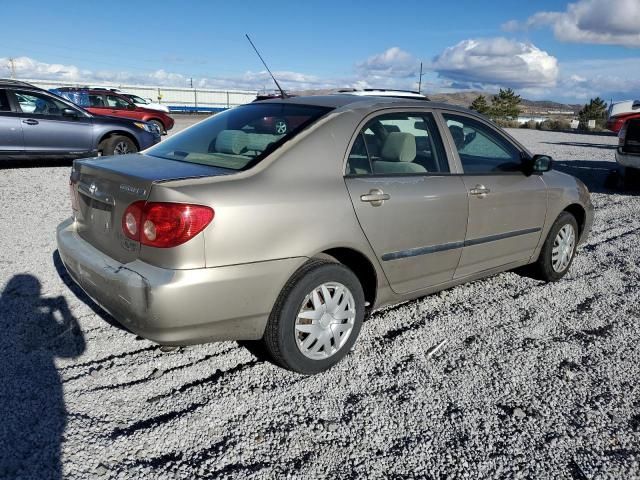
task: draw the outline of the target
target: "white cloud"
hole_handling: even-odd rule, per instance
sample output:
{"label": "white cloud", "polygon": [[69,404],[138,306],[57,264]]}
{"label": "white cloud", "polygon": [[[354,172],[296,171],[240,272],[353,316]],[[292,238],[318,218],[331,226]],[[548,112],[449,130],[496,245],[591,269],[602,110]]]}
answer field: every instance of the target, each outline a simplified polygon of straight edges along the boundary
{"label": "white cloud", "polygon": [[369,57],[366,61],[356,63],[356,69],[359,75],[365,80],[368,78],[382,79],[387,78],[405,78],[417,76],[418,72],[419,61],[414,56],[398,47],[391,47],[383,52]]}
{"label": "white cloud", "polygon": [[631,47],[640,47],[640,0],[580,0],[569,4],[565,12],[542,11],[533,15],[523,22],[512,20],[507,22],[502,26],[504,30],[509,31],[548,26],[552,28],[555,36],[558,40],[567,42],[616,45]]}
{"label": "white cloud", "polygon": [[447,48],[438,56],[434,60],[431,66],[442,77],[477,88],[481,88],[486,85],[519,88],[529,88],[550,87],[555,86],[559,71],[557,59],[546,52],[531,44],[512,41],[505,38],[493,38],[489,39],[471,39],[462,41],[455,45]]}

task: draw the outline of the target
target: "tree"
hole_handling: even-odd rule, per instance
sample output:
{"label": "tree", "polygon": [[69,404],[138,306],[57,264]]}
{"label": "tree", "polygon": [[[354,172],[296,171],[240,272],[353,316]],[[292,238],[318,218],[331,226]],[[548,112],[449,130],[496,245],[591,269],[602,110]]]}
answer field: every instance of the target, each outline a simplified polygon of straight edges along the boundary
{"label": "tree", "polygon": [[579,114],[580,128],[587,128],[588,122],[590,120],[595,120],[598,127],[604,127],[606,122],[607,110],[607,103],[599,97],[594,98],[592,98],[589,103],[584,105],[584,107],[580,110]]}
{"label": "tree", "polygon": [[481,114],[488,115],[490,112],[491,108],[488,103],[486,98],[484,95],[480,95],[470,104],[470,109],[475,111]]}
{"label": "tree", "polygon": [[490,115],[495,118],[514,119],[520,115],[520,110],[519,106],[521,102],[521,97],[514,92],[510,87],[506,89],[500,89],[498,95],[493,95]]}

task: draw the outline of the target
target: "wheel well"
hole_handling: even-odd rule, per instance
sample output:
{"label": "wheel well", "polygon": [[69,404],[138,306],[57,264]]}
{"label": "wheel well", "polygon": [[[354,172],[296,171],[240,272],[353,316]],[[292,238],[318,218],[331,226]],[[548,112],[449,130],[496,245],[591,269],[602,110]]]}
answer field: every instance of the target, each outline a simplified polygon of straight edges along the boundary
{"label": "wheel well", "polygon": [[162,125],[163,129],[166,129],[166,127],[164,123],[161,119],[157,118],[151,118],[145,121],[148,121],[146,122],[156,121],[160,123]]}
{"label": "wheel well", "polygon": [[118,135],[127,137],[128,138],[135,144],[137,149],[139,150],[140,148],[138,142],[134,136],[127,132],[123,131],[111,131],[101,137],[98,143],[98,145],[110,137]]}
{"label": "wheel well", "polygon": [[377,275],[374,267],[366,256],[358,251],[348,248],[334,248],[325,251],[315,257],[322,258],[328,258],[333,259],[346,266],[354,272],[361,284],[364,292],[365,300],[370,306],[374,306],[377,290]]}
{"label": "wheel well", "polygon": [[577,204],[572,204],[566,207],[564,211],[566,211],[574,216],[578,225],[579,232],[579,236],[581,236],[584,229],[585,221],[586,217],[586,213],[584,209],[581,205]]}

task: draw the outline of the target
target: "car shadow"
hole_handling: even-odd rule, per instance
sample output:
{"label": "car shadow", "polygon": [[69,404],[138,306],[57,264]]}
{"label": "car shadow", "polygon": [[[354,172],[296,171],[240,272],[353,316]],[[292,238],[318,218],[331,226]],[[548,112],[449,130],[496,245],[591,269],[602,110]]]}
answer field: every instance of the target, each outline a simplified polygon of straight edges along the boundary
{"label": "car shadow", "polygon": [[606,194],[617,193],[621,193],[629,195],[636,195],[640,194],[640,185],[636,188],[630,188],[624,185],[618,166],[615,162],[593,160],[595,161],[581,160],[555,160],[553,163],[553,168],[561,172],[569,174],[581,180],[592,193],[602,193]]}
{"label": "car shadow", "polygon": [[539,142],[543,144],[556,145],[572,146],[581,147],[596,148],[608,150],[615,150],[617,147],[617,145],[605,144],[596,143],[578,142],[571,142],[563,141],[561,142]]}
{"label": "car shadow", "polygon": [[0,478],[37,478],[62,479],[61,456],[61,444],[67,419],[62,383],[54,361],[58,358],[75,358],[86,350],[85,340],[77,320],[72,314],[64,297],[43,297],[40,281],[33,275],[20,274],[12,277],[5,286],[0,297],[0,326],[2,330],[0,360],[2,375],[0,382],[0,404],[2,408],[2,425],[0,429]]}
{"label": "car shadow", "polygon": [[110,325],[128,332],[130,331],[113,318],[109,313],[104,310],[80,288],[76,282],[71,277],[67,271],[57,249],[52,254],[53,263],[59,277],[74,295],[81,301],[91,308],[94,313]]}

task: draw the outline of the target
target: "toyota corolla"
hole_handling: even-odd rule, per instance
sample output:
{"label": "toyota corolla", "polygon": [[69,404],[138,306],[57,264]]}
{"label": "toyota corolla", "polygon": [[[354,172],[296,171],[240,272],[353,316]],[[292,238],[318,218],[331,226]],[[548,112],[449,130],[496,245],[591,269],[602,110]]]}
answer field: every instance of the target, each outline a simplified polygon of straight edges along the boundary
{"label": "toyota corolla", "polygon": [[276,363],[307,375],[329,369],[352,349],[367,313],[384,306],[422,296],[468,281],[525,266],[543,280],[556,282],[568,272],[578,245],[587,237],[594,216],[588,189],[576,178],[552,170],[552,158],[533,154],[485,118],[467,110],[423,100],[337,95],[267,100],[241,106],[212,117],[139,154],[75,161],[71,176],[72,217],[57,227],[59,253],[72,278],[100,305],[131,331],[166,346],[225,340],[262,340]]}

